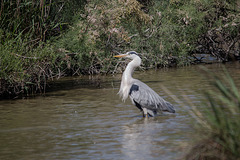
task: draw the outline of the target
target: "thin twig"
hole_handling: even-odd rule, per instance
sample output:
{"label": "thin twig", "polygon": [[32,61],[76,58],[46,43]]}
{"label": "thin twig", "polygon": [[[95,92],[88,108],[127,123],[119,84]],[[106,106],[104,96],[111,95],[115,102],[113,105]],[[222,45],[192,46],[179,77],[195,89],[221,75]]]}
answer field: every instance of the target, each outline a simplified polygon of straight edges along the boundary
{"label": "thin twig", "polygon": [[39,59],[39,57],[28,57],[17,54],[12,52],[11,54],[15,56],[20,57],[26,59]]}

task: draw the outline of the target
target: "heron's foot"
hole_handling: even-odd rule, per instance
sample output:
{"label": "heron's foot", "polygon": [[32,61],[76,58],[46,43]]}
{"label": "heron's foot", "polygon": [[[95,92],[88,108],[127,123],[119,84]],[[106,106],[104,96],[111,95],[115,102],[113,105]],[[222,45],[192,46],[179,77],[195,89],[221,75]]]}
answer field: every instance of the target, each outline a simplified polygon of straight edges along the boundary
{"label": "heron's foot", "polygon": [[150,116],[147,114],[143,114],[144,119],[145,118],[148,118]]}
{"label": "heron's foot", "polygon": [[146,108],[143,108],[143,117],[148,118],[148,112]]}

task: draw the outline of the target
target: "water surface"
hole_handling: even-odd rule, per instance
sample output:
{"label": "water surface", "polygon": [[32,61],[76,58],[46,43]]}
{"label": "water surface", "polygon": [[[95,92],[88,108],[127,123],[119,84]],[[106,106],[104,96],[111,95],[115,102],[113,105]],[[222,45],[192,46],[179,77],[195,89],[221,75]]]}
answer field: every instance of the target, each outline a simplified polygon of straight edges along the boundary
{"label": "water surface", "polygon": [[[197,107],[206,107],[203,102],[205,99],[202,93],[203,91],[212,89],[208,78],[200,75],[201,71],[198,66],[192,66],[177,69],[174,68],[141,72],[135,72],[134,77],[141,80],[146,83],[160,95],[174,105],[176,109],[176,114],[166,114],[147,119],[142,118],[141,114],[135,106],[133,106],[129,100],[123,104],[117,94],[120,83],[120,75],[110,76],[86,77],[81,77],[67,78],[63,80],[55,82],[55,87],[44,96],[37,96],[33,98],[17,100],[0,101],[0,159],[91,159],[155,159],[168,160],[181,159],[190,147],[193,141],[193,135],[196,135],[196,130],[192,127],[195,122],[187,109],[192,107],[180,102],[176,102],[170,97],[175,96],[182,101],[184,96],[191,100],[192,104]],[[228,64],[226,66],[235,80],[240,84],[239,64]],[[222,64],[206,65],[212,72],[222,75]],[[170,93],[166,93],[162,86],[168,89]]]}

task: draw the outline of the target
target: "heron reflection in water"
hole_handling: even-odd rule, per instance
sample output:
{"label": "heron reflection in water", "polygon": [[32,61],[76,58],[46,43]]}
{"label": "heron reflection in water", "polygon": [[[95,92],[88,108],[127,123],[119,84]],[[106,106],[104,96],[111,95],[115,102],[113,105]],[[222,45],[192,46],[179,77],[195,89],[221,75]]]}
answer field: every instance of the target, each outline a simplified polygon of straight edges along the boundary
{"label": "heron reflection in water", "polygon": [[141,59],[135,51],[131,51],[124,54],[120,54],[113,57],[123,57],[127,58],[132,59],[132,61],[128,63],[127,67],[123,73],[122,78],[120,89],[118,93],[122,98],[124,102],[127,98],[129,96],[133,104],[139,109],[143,112],[143,117],[147,117],[151,116],[151,117],[155,116],[158,112],[162,112],[162,111],[166,112],[175,113],[175,110],[172,104],[166,101],[162,98],[154,91],[148,86],[144,83],[136,79],[132,78],[132,75],[136,67],[139,67],[141,64]]}

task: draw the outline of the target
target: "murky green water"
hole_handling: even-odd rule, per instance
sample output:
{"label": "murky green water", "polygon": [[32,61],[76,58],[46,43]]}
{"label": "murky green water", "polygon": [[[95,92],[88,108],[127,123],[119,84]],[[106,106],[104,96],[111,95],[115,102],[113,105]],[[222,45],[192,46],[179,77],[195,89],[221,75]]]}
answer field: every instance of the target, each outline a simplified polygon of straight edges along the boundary
{"label": "murky green water", "polygon": [[[52,88],[54,91],[47,93],[46,96],[39,96],[30,99],[7,101],[0,101],[0,159],[6,160],[9,159],[102,159],[145,159],[168,160],[181,159],[189,148],[196,131],[192,127],[194,120],[190,115],[184,103],[176,103],[171,97],[172,94],[182,100],[182,96],[189,98],[196,107],[206,107],[202,105],[203,98],[202,91],[212,89],[207,78],[200,75],[200,70],[198,66],[192,66],[183,68],[141,72],[136,72],[133,76],[145,82],[164,98],[174,104],[176,109],[176,114],[169,114],[147,119],[142,118],[141,114],[135,106],[131,105],[130,100],[123,104],[117,94],[119,88],[121,75],[104,77],[95,77],[90,80],[86,77],[67,79],[56,83],[57,88]],[[240,83],[240,64],[233,64],[227,66],[236,82]],[[207,66],[213,73],[222,74],[221,68],[221,64]],[[163,90],[162,85],[171,91],[170,95],[166,94]]]}

